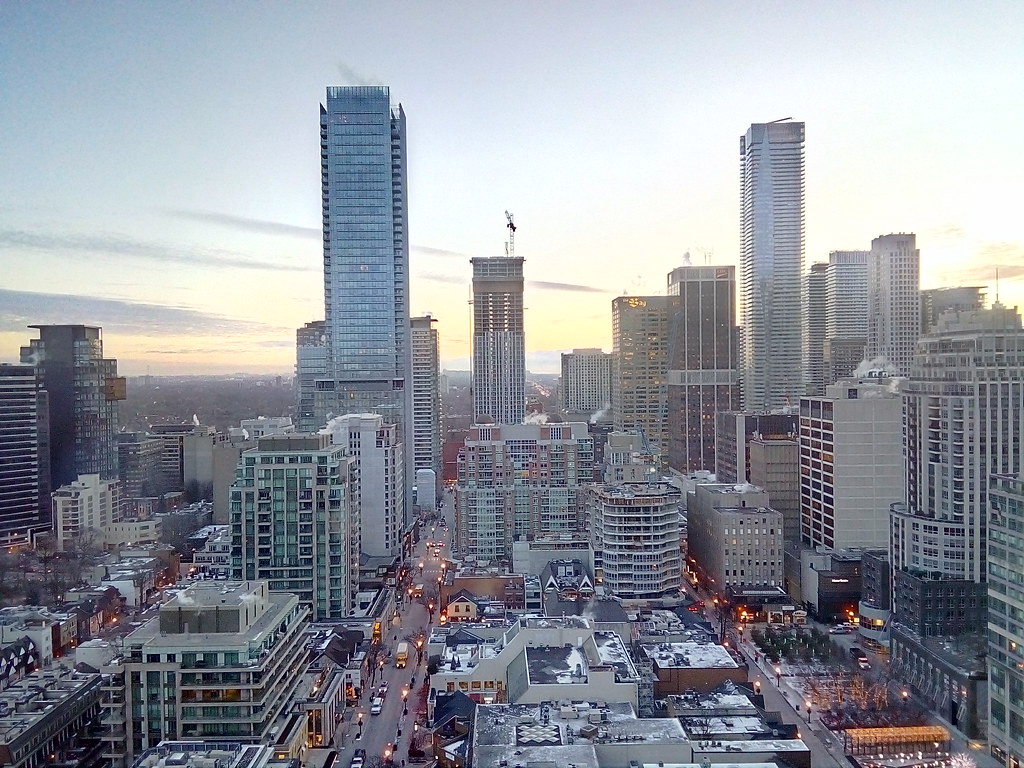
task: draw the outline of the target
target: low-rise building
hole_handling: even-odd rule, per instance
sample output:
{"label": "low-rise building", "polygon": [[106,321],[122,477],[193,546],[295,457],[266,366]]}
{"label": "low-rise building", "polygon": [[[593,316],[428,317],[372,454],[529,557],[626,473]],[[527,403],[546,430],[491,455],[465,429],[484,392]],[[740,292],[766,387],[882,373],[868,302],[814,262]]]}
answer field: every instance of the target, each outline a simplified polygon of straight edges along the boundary
{"label": "low-rise building", "polygon": [[36,647],[39,664],[48,664],[52,659],[62,657],[76,645],[78,633],[77,617],[69,613],[56,613],[43,606],[10,606],[0,609],[0,643],[7,644],[12,643],[22,637],[29,637]]}
{"label": "low-rise building", "polygon": [[432,634],[428,646],[428,657],[436,660],[437,671],[429,678],[433,692],[463,692],[476,702],[538,702],[566,697],[629,702],[636,707],[639,675],[621,638],[613,632],[597,630],[592,619],[580,616],[521,618],[510,625],[498,626],[463,624],[454,632]]}
{"label": "low-rise building", "polygon": [[162,526],[161,518],[153,516],[139,516],[137,517],[125,518],[108,526],[104,533],[104,539],[108,549],[114,549],[132,545],[156,544],[160,541]]}
{"label": "low-rise building", "polygon": [[644,764],[665,765],[692,761],[693,747],[676,718],[637,718],[633,705],[625,702],[580,699],[567,693],[561,697],[533,703],[478,705],[465,765],[489,766],[544,765],[575,766],[579,768],[609,768]]}
{"label": "low-rise building", "polygon": [[671,694],[681,694],[689,690],[707,692],[719,687],[728,681],[738,684],[747,681],[747,667],[740,664],[727,648],[711,640],[703,639],[694,641],[640,645],[642,655],[651,666],[655,676],[654,691],[655,697],[662,698]]}
{"label": "low-rise building", "polygon": [[214,525],[206,527],[199,532],[207,531],[205,542],[200,550],[194,552],[192,566],[189,570],[190,575],[196,578],[204,578],[225,579],[229,578],[231,569],[231,539],[230,526],[224,525]]}
{"label": "low-rise building", "polygon": [[232,742],[208,741],[165,741],[154,747],[146,750],[138,756],[131,768],[209,768],[214,765],[218,768],[293,768],[292,758],[276,756],[274,747]]}

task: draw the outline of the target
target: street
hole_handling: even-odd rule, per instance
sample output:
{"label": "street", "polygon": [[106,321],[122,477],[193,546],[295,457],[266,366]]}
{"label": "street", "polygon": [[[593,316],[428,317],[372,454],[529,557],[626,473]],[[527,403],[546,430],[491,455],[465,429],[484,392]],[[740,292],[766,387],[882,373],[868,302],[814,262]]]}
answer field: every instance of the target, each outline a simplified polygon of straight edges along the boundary
{"label": "street", "polygon": [[[422,707],[423,686],[427,671],[426,641],[432,625],[427,608],[420,599],[411,598],[406,593],[395,621],[387,632],[381,656],[383,667],[379,663],[375,674],[365,686],[352,722],[342,722],[335,739],[339,754],[337,766],[348,767],[357,748],[365,749],[368,762],[372,756],[392,759],[394,766],[408,764],[408,750],[413,737],[424,724],[416,724],[417,711]],[[421,526],[421,537],[409,562],[412,584],[437,585],[443,558],[447,557],[450,549],[450,535],[448,530],[432,523]],[[397,643],[407,641],[410,647],[407,667],[400,669],[394,667],[394,654]],[[371,702],[383,680],[389,684],[380,715],[370,715]],[[454,520],[453,498],[446,494],[441,515],[449,524]],[[440,557],[435,557],[426,545],[426,541],[444,541]],[[421,636],[424,640],[422,653],[418,653],[415,640]],[[423,562],[423,572],[419,573],[418,564]],[[439,611],[435,608],[433,619],[437,618]]]}

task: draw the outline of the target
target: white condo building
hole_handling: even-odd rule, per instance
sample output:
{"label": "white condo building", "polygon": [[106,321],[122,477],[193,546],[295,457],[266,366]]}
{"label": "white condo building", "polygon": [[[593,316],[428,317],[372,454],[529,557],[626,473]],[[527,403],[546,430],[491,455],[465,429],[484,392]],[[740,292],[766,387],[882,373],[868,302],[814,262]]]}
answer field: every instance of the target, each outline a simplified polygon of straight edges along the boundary
{"label": "white condo building", "polygon": [[400,554],[405,526],[404,512],[405,504],[404,451],[394,424],[387,424],[380,415],[365,414],[350,414],[332,419],[323,431],[331,436],[333,444],[340,447],[355,460],[355,467],[358,477],[358,512],[361,522],[361,552],[371,556],[391,556]]}
{"label": "white condo building", "polygon": [[824,262],[812,263],[804,276],[802,311],[803,337],[803,369],[805,393],[810,396],[823,395],[825,382],[824,357],[827,317],[827,274],[828,264]]}
{"label": "white condo building", "polygon": [[843,380],[828,387],[824,397],[801,399],[799,428],[801,539],[805,544],[835,549],[887,547],[889,531],[888,506],[904,497],[905,483],[902,450],[902,403],[897,380],[883,379]]}
{"label": "white condo building", "polygon": [[780,121],[766,124],[752,124],[740,141],[741,167],[741,373],[743,409],[758,410],[795,404],[803,394],[802,363],[801,292],[804,257],[804,149],[805,123]]}
{"label": "white condo building", "polygon": [[594,347],[561,354],[561,379],[559,391],[560,408],[563,412],[586,413],[592,414],[610,409],[611,397],[612,355]]}
{"label": "white condo building", "polygon": [[119,523],[122,518],[122,503],[120,482],[116,480],[103,480],[99,474],[79,475],[77,480],[54,491],[52,495],[54,527],[58,549],[65,550],[88,531],[97,533],[98,543],[103,544],[112,525]]}
{"label": "white condo building", "polygon": [[412,372],[412,435],[411,444],[413,468],[418,471],[426,469],[433,470],[437,478],[442,475],[442,439],[439,336],[435,325],[437,320],[429,315],[411,318]]}
{"label": "white condo building", "polygon": [[874,238],[868,260],[868,332],[865,359],[885,358],[897,374],[906,376],[909,372],[921,332],[921,304],[919,270],[919,251],[916,247],[916,235],[899,233]]}
{"label": "white condo building", "polygon": [[525,416],[525,375],[526,369],[523,294],[523,258],[511,256],[499,257],[480,257],[471,259],[473,274],[473,331],[472,368],[474,421],[481,422],[488,418],[497,424],[519,424]]}

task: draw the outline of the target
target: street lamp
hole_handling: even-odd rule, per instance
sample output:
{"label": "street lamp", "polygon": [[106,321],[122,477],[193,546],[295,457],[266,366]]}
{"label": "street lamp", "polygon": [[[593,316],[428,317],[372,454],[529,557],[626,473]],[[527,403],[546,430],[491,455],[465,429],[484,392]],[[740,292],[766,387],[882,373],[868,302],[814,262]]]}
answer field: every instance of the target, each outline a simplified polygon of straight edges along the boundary
{"label": "street lamp", "polygon": [[811,703],[808,699],[805,703],[807,718],[807,723],[810,724],[811,720],[812,707]]}
{"label": "street lamp", "polygon": [[758,679],[754,682],[755,694],[760,695],[761,691],[761,683]]}
{"label": "street lamp", "polygon": [[780,686],[781,682],[781,668],[780,666],[776,666],[774,671],[777,679],[777,686]]}

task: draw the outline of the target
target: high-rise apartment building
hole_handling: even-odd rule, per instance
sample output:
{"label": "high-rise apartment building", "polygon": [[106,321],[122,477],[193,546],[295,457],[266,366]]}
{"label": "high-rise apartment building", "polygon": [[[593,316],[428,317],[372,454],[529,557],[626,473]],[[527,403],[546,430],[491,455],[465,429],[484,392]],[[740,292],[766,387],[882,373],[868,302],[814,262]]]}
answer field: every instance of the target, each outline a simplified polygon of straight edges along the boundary
{"label": "high-rise apartment building", "polygon": [[802,365],[801,292],[804,256],[804,122],[779,121],[765,124],[753,124],[740,140],[741,168],[741,373],[743,409],[758,410],[795,404],[803,394]]}
{"label": "high-rise apartment building", "polygon": [[904,497],[905,476],[902,453],[902,402],[896,380],[876,379],[842,380],[828,387],[824,396],[802,399],[800,403],[800,482],[801,538],[804,544],[838,549],[887,547],[889,532],[888,509],[890,504]]}
{"label": "high-rise apartment building", "polygon": [[[299,429],[313,431],[326,425],[330,415],[377,412],[398,425],[403,440],[411,407],[409,323],[409,259],[406,136],[406,117],[401,105],[392,106],[387,86],[328,86],[325,101],[320,108],[320,144],[323,226],[326,376],[316,377],[317,353],[312,352],[318,327],[314,323],[299,331],[300,353],[303,357],[300,385],[312,378],[313,394],[300,391]],[[306,405],[312,400],[312,414]]]}
{"label": "high-rise apartment building", "polygon": [[794,438],[765,437],[755,436],[747,444],[750,483],[765,490],[769,496],[772,508],[780,512],[783,517],[785,541],[800,541],[800,454],[798,441]]}
{"label": "high-rise apartment building", "polygon": [[561,380],[559,390],[559,407],[565,413],[596,414],[609,411],[611,406],[612,355],[594,347],[585,349],[573,349],[571,353],[561,353]]}
{"label": "high-rise apartment building", "polygon": [[434,470],[436,478],[440,478],[442,471],[442,423],[441,416],[439,335],[434,325],[438,321],[429,315],[411,318],[412,371],[412,430],[411,449],[413,453],[413,465],[415,470],[427,469]]}
{"label": "high-rise apartment building", "polygon": [[58,548],[63,550],[84,537],[92,537],[95,543],[102,545],[110,527],[121,522],[123,511],[120,480],[104,480],[99,474],[81,475],[73,482],[56,489],[52,495],[54,530]]}
{"label": "high-rise apartment building", "polygon": [[123,654],[102,669],[123,685],[110,687],[110,695],[124,702],[122,712],[116,705],[109,708],[111,720],[124,735],[124,747],[130,756],[168,739],[206,739],[254,745],[267,740],[285,713],[292,711],[295,694],[306,668],[309,613],[294,594],[270,591],[266,581],[198,581],[160,606],[158,614],[123,638]]}
{"label": "high-rise apartment building", "polygon": [[921,334],[931,333],[943,313],[949,311],[971,311],[983,309],[986,301],[986,289],[981,287],[954,286],[956,287],[943,287],[921,290]]}
{"label": "high-rise apartment building", "polygon": [[825,383],[830,384],[853,374],[864,357],[868,328],[868,274],[867,269],[868,251],[832,251],[829,255],[825,279],[825,336],[823,348],[823,364]]}
{"label": "high-rise apartment building", "polygon": [[[921,337],[909,380],[903,385],[906,471],[906,503],[892,505],[890,542],[893,571],[892,671],[970,735],[981,732],[977,721],[976,661],[985,641],[977,632],[986,620],[986,582],[991,571],[986,559],[988,522],[993,510],[989,492],[990,476],[1019,473],[1024,455],[1024,336],[1018,311],[997,303],[989,309],[944,313],[930,333]],[[980,650],[967,650],[975,639]],[[966,653],[950,658],[957,647]]]}
{"label": "high-rise apartment building", "polygon": [[360,521],[362,553],[373,556],[394,556],[400,554],[406,529],[405,508],[405,447],[400,441],[396,425],[386,422],[382,416],[371,414],[349,414],[331,419],[324,431],[331,436],[334,446],[339,446],[353,459],[358,480],[358,512]]}
{"label": "high-rise apartment building", "polygon": [[641,435],[612,432],[608,436],[605,452],[604,483],[591,487],[587,506],[596,572],[608,593],[623,599],[646,599],[679,592],[681,572],[681,551],[680,498],[676,489],[658,480],[662,460]]}
{"label": "high-rise apartment building", "polygon": [[129,499],[158,496],[164,494],[164,481],[162,463],[164,444],[161,439],[137,431],[118,434],[119,476],[124,496]]}
{"label": "high-rise apartment building", "polygon": [[184,491],[186,484],[186,458],[188,451],[186,444],[194,442],[188,439],[194,435],[202,436],[209,440],[215,438],[216,430],[212,427],[190,423],[184,424],[159,424],[151,426],[151,433],[162,442],[161,464],[165,491]]}
{"label": "high-rise apartment building", "polygon": [[665,455],[668,445],[668,376],[670,353],[670,338],[673,314],[681,304],[679,296],[623,296],[612,300],[613,361],[612,372],[612,407],[615,432],[631,432],[642,429],[661,455]]}
{"label": "high-rise apartment building", "polygon": [[40,374],[35,366],[0,364],[0,546],[18,546],[30,543],[32,534],[50,527],[49,411],[46,391]]}
{"label": "high-rise apartment building", "polygon": [[988,734],[991,753],[1003,766],[1024,765],[1024,745],[1022,741],[1022,725],[1024,721],[1024,700],[1021,695],[1024,690],[1024,615],[1021,610],[1020,554],[1024,549],[1024,474],[992,475],[989,493],[992,509],[988,532],[988,564],[989,568],[987,633],[988,637]]}
{"label": "high-rise apartment building", "polygon": [[318,422],[318,412],[323,409],[317,407],[317,381],[326,381],[328,374],[326,331],[326,321],[310,321],[296,331],[296,366],[297,424],[298,431],[311,434],[324,425]]}
{"label": "high-rise apartment building", "polygon": [[868,259],[868,335],[865,355],[867,359],[883,358],[890,363],[894,372],[904,376],[909,373],[921,331],[921,306],[919,268],[919,251],[916,247],[916,235],[899,233],[877,237],[873,240]]}
{"label": "high-rise apartment building", "polygon": [[473,321],[472,377],[474,420],[480,422],[489,417],[496,424],[520,424],[525,416],[525,347],[523,289],[523,258],[512,256],[499,257],[480,257],[472,259]]}
{"label": "high-rise apartment building", "polygon": [[824,357],[824,347],[826,338],[827,310],[827,275],[828,263],[824,262],[812,263],[804,276],[802,308],[803,362],[803,371],[805,395],[816,396],[823,394],[825,382]]}
{"label": "high-rise apartment building", "polygon": [[715,463],[715,420],[717,412],[734,410],[739,407],[740,395],[738,372],[739,338],[735,320],[736,279],[734,266],[685,266],[674,269],[668,276],[668,295],[679,299],[672,308],[668,345],[666,443],[661,446],[671,467],[685,473],[704,469],[713,470]]}
{"label": "high-rise apartment building", "polygon": [[353,609],[358,585],[359,533],[353,462],[342,446],[332,445],[330,435],[291,434],[262,437],[255,448],[242,453],[230,495],[230,520],[232,540],[231,563],[232,578],[240,580],[267,580],[272,591],[295,593],[304,605],[310,607],[314,621],[346,618]]}
{"label": "high-rise apartment building", "polygon": [[593,480],[594,442],[584,422],[510,425],[477,425],[472,427],[458,458],[458,479],[455,491],[456,512],[454,548],[460,556],[489,561],[512,557],[512,542],[522,538],[558,534],[578,534],[585,529],[585,498],[587,487]]}
{"label": "high-rise apartment building", "polygon": [[51,487],[69,484],[83,474],[98,474],[105,479],[116,479],[118,474],[117,436],[119,429],[117,402],[125,398],[125,379],[117,376],[117,360],[104,358],[100,328],[80,325],[38,325],[39,338],[30,340],[29,346],[21,348],[21,363],[37,367],[48,395],[50,419],[50,459]]}

